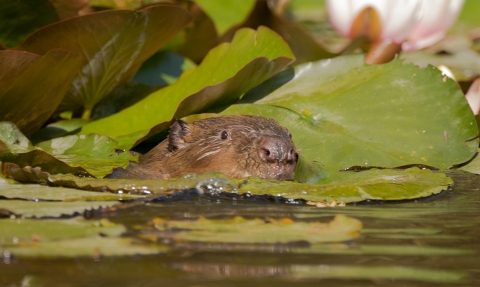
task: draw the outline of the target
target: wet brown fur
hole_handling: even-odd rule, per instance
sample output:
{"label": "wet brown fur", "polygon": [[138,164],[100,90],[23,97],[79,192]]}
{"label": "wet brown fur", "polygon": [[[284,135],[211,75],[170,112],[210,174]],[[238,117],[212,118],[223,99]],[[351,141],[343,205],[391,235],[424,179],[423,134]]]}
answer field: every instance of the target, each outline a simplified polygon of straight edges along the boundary
{"label": "wet brown fur", "polygon": [[[263,178],[285,180],[293,180],[296,163],[298,155],[291,139],[291,135],[286,128],[279,125],[275,120],[259,116],[243,115],[236,115],[232,116],[214,117],[197,121],[192,124],[188,124],[182,121],[177,121],[172,127],[168,138],[140,158],[139,164],[133,162],[125,169],[118,168],[108,177],[119,178],[140,178],[145,179],[168,178],[177,178],[188,173],[202,173],[210,171],[222,172],[228,176],[238,178],[252,176],[258,176]],[[291,144],[295,158],[283,158],[274,162],[268,162],[262,158],[260,145],[265,142],[265,137],[272,141],[279,140]]]}

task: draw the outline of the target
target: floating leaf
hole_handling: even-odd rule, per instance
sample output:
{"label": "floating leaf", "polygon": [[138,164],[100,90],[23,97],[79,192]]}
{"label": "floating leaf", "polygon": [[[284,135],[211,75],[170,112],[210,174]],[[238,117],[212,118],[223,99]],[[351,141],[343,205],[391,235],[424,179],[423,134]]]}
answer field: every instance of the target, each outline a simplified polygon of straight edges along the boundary
{"label": "floating leaf", "polygon": [[114,115],[85,125],[82,129],[82,133],[96,133],[105,134],[119,141],[119,147],[127,149],[149,136],[167,128],[172,120],[178,118],[207,109],[215,105],[228,104],[256,85],[274,75],[292,61],[292,54],[286,43],[276,34],[263,26],[256,31],[249,29],[243,29],[238,31],[232,43],[225,43],[218,46],[210,52],[200,66],[185,73],[175,83],[152,94],[130,107]]}
{"label": "floating leaf", "polygon": [[49,50],[57,47],[77,51],[86,57],[88,62],[78,73],[60,107],[61,110],[84,107],[86,111],[83,117],[88,118],[92,107],[110,93],[115,87],[130,80],[143,62],[155,53],[192,19],[186,10],[178,6],[170,5],[153,5],[139,11],[117,10],[105,11],[67,19],[43,28],[28,37],[17,49],[29,51],[42,54]]}
{"label": "floating leaf", "polygon": [[76,256],[88,257],[97,260],[105,256],[124,256],[147,255],[162,253],[169,250],[163,246],[151,246],[139,245],[130,238],[120,238],[116,237],[112,238],[106,237],[95,236],[93,237],[79,238],[67,240],[34,243],[23,246],[13,246],[5,250],[20,258],[33,257],[37,258],[40,257],[54,258],[59,257],[78,257]]}
{"label": "floating leaf", "polygon": [[23,176],[23,172],[32,173],[32,177],[33,179],[39,176],[44,179],[47,176],[40,174],[44,171],[54,174],[57,173],[71,173],[79,175],[90,176],[86,170],[81,167],[72,167],[64,162],[59,160],[50,154],[42,150],[35,149],[28,139],[25,137],[15,125],[9,122],[0,122],[0,161],[3,161],[2,170],[4,174],[8,171],[11,172],[16,172],[20,168],[29,168],[29,170],[20,171]]}
{"label": "floating leaf", "polygon": [[[267,243],[271,244],[280,243],[286,243],[298,241],[305,241],[313,243],[326,242],[339,242],[353,239],[359,236],[358,232],[362,227],[362,223],[356,219],[342,215],[336,215],[332,221],[328,223],[312,222],[296,222],[290,219],[272,219],[267,221],[259,219],[255,219],[251,220],[240,217],[224,220],[211,220],[204,218],[192,221],[166,220],[159,218],[153,220],[153,224],[159,232],[157,236],[160,238],[170,238],[179,241],[187,240],[196,242],[227,243]],[[145,237],[154,235],[156,233],[150,233],[143,231]]]}
{"label": "floating leaf", "polygon": [[87,256],[98,260],[102,256],[148,254],[154,254],[166,249],[159,247],[150,247],[137,245],[132,242],[132,239],[117,237],[126,231],[125,227],[104,220],[96,221],[87,221],[78,219],[60,220],[4,219],[0,221],[0,228],[2,232],[0,236],[0,252],[8,252],[18,257],[60,257]]}
{"label": "floating leaf", "polygon": [[445,190],[452,184],[452,180],[443,173],[415,168],[404,170],[379,170],[375,169],[359,172],[337,172],[331,171],[327,177],[317,176],[311,176],[309,183],[301,183],[281,181],[269,181],[256,178],[242,179],[229,179],[218,173],[208,173],[201,175],[189,175],[179,179],[161,180],[105,179],[83,178],[70,175],[55,175],[49,177],[49,182],[61,186],[91,190],[103,190],[139,193],[146,191],[153,194],[164,195],[172,194],[176,191],[193,188],[205,193],[232,192],[248,197],[252,195],[269,195],[278,196],[288,201],[297,200],[310,201],[312,205],[321,202],[335,202],[339,203],[360,202],[366,200],[400,200],[427,197]]}
{"label": "floating leaf", "polygon": [[53,175],[49,176],[48,181],[55,185],[86,190],[109,191],[123,193],[166,195],[171,195],[178,191],[189,189],[198,189],[198,194],[209,191],[216,192],[232,192],[237,188],[237,184],[235,180],[229,179],[221,173],[206,173],[198,175],[192,174],[181,178],[175,179],[138,180],[134,179],[107,179],[85,178],[79,177],[72,175]]}
{"label": "floating leaf", "polygon": [[7,244],[10,246],[14,245],[13,239],[16,238],[17,244],[24,245],[42,241],[44,242],[77,238],[84,237],[88,237],[102,233],[108,236],[119,236],[127,230],[121,225],[116,225],[112,223],[108,224],[101,221],[87,221],[80,219],[56,220],[44,220],[22,219],[2,219],[0,223],[2,231],[0,235],[0,244],[4,245]]}
{"label": "floating leaf", "polygon": [[102,177],[112,172],[113,168],[121,166],[125,168],[129,161],[138,161],[138,155],[123,151],[119,153],[115,152],[117,142],[104,135],[92,134],[87,135],[73,135],[54,139],[37,144],[37,148],[47,151],[58,159],[72,166],[80,166],[84,168],[91,174],[97,177]]}
{"label": "floating leaf", "polygon": [[299,279],[320,279],[335,278],[347,280],[348,279],[361,279],[388,280],[397,281],[404,280],[426,282],[433,282],[441,284],[450,283],[457,283],[466,282],[467,276],[466,272],[456,271],[450,271],[438,269],[398,266],[348,266],[330,265],[326,269],[324,265],[293,265],[290,269],[290,273],[288,277]]}
{"label": "floating leaf", "polygon": [[[17,170],[23,175],[30,172],[34,173],[31,179],[35,181],[35,173],[38,174],[47,172],[51,174],[62,173],[69,173],[86,176],[95,176],[102,177],[110,173],[115,167],[128,165],[129,160],[138,160],[138,156],[129,152],[123,152],[119,153],[115,152],[116,141],[102,135],[74,135],[55,139],[43,142],[34,147],[22,133],[13,124],[6,122],[0,122],[0,160],[4,162],[3,168],[9,170],[11,177]],[[6,168],[6,163],[15,163],[18,167],[13,165]],[[17,169],[25,167],[31,167],[22,171]],[[40,177],[48,177],[48,173]],[[31,168],[40,168],[40,170]]]}
{"label": "floating leaf", "polygon": [[72,216],[82,214],[85,210],[96,209],[103,207],[109,207],[120,204],[118,201],[84,201],[62,202],[57,202],[41,201],[37,202],[21,200],[0,200],[0,209],[5,209],[10,211],[17,215],[20,215],[24,217],[59,217],[63,215]]}
{"label": "floating leaf", "polygon": [[254,102],[258,105],[236,105],[226,110],[224,114],[256,114],[275,118],[292,132],[294,141],[304,157],[309,160],[315,160],[335,169],[342,169],[357,165],[368,166],[394,167],[412,164],[422,164],[442,168],[447,168],[466,161],[472,157],[478,146],[478,131],[473,114],[462,93],[452,80],[443,77],[435,67],[420,69],[410,64],[402,65],[398,59],[383,65],[365,65],[362,56],[354,55],[305,64],[282,73],[249,92],[244,98],[244,102]]}
{"label": "floating leaf", "polygon": [[30,138],[33,144],[40,142],[67,135],[73,133],[78,130],[84,125],[89,122],[87,120],[77,119],[72,119],[68,120],[62,120],[49,124],[43,128],[34,133]]}
{"label": "floating leaf", "polygon": [[66,202],[81,201],[110,201],[129,200],[141,197],[143,197],[138,195],[120,194],[115,193],[97,192],[86,191],[68,188],[55,187],[33,184],[26,185],[22,184],[8,184],[0,182],[0,198],[2,197],[8,199],[19,199],[33,201],[45,200],[52,201],[62,201]]}
{"label": "floating leaf", "polygon": [[[25,134],[29,135],[40,128],[48,119],[58,106],[64,97],[70,84],[74,78],[77,71],[83,63],[83,59],[78,53],[57,49],[47,51],[43,51],[46,55],[42,56],[22,51],[16,51],[12,50],[0,51],[0,95],[0,121],[10,121],[15,123]],[[56,71],[63,71],[57,74]]]}
{"label": "floating leaf", "polygon": [[479,155],[480,149],[479,149],[473,160],[469,162],[465,165],[459,168],[461,170],[477,174],[480,174],[480,159]]}
{"label": "floating leaf", "polygon": [[329,177],[321,179],[314,184],[307,184],[254,180],[250,180],[242,185],[237,192],[240,194],[246,194],[259,195],[267,193],[280,196],[288,199],[301,199],[309,201],[313,203],[326,201],[330,202],[334,201],[347,203],[352,202],[360,202],[366,200],[397,200],[412,199],[424,197],[439,193],[454,182],[443,173],[426,170],[421,170],[417,168],[410,168],[405,170],[378,170],[374,169],[360,172],[338,172],[334,173]]}

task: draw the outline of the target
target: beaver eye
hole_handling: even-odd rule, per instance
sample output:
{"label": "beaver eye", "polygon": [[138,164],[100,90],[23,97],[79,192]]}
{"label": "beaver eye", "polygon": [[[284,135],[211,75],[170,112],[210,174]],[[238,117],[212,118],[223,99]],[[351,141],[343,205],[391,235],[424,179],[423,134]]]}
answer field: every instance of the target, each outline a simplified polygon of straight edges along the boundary
{"label": "beaver eye", "polygon": [[223,139],[224,140],[228,138],[228,132],[226,131],[222,131],[221,135],[221,139]]}

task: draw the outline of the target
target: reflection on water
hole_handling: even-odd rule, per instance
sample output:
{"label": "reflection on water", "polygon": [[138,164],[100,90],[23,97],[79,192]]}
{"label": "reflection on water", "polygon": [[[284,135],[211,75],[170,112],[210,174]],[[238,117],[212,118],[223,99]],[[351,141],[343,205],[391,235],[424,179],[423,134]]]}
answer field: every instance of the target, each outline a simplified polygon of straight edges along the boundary
{"label": "reflection on water", "polygon": [[211,219],[231,218],[235,216],[250,218],[291,218],[299,222],[330,221],[334,215],[341,213],[362,220],[363,226],[360,238],[340,243],[318,243],[298,242],[290,244],[229,244],[172,242],[157,242],[171,246],[170,251],[158,255],[108,258],[96,261],[91,258],[59,259],[10,259],[10,264],[0,264],[0,286],[250,286],[312,286],[321,284],[325,286],[480,286],[480,177],[462,173],[452,172],[455,183],[454,187],[438,198],[398,203],[379,203],[351,205],[338,208],[318,208],[309,206],[215,197],[190,198],[182,201],[163,203],[152,203],[146,206],[139,206],[111,216],[110,220],[125,223],[132,231],[130,235],[134,235],[133,227],[145,224],[155,217],[170,219],[195,219],[201,216]]}

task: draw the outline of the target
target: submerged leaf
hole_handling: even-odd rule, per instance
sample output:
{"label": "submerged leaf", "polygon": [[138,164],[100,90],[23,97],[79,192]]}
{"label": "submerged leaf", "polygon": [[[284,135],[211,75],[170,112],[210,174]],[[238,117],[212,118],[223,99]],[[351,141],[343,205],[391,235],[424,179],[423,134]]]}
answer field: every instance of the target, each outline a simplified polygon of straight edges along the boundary
{"label": "submerged leaf", "polygon": [[79,219],[59,220],[8,219],[4,219],[0,221],[0,228],[2,232],[0,235],[0,252],[8,252],[17,257],[60,257],[87,256],[98,260],[102,256],[147,254],[154,254],[162,251],[161,247],[153,247],[142,246],[134,244],[132,239],[118,237],[127,230],[124,226],[114,224],[105,220],[95,221],[87,221]]}
{"label": "submerged leaf", "polygon": [[[36,131],[45,123],[55,110],[63,99],[68,88],[75,76],[77,71],[83,63],[82,57],[77,53],[60,49],[52,49],[54,50],[43,51],[44,56],[34,54],[22,51],[16,51],[12,50],[0,51],[0,96],[0,121],[10,121],[16,124],[25,134],[29,135]],[[63,71],[60,73],[55,73],[58,71]]]}
{"label": "submerged leaf", "polygon": [[213,220],[202,218],[195,221],[186,221],[166,220],[159,218],[152,220],[156,230],[161,231],[157,235],[153,232],[150,234],[144,231],[148,237],[153,236],[157,236],[160,238],[169,238],[179,241],[186,241],[220,243],[261,243],[265,244],[286,243],[298,241],[305,241],[310,243],[331,242],[339,242],[353,239],[360,236],[358,232],[362,227],[362,223],[356,219],[342,215],[336,215],[332,221],[328,223],[312,222],[296,222],[288,218],[275,220],[275,219],[264,220],[258,219],[251,220],[240,217],[224,220]]}
{"label": "submerged leaf", "polygon": [[142,100],[120,112],[107,118],[98,120],[86,125],[82,129],[81,133],[96,133],[105,134],[118,140],[120,148],[129,148],[138,143],[148,136],[168,128],[172,120],[210,108],[215,105],[229,104],[247,91],[275,74],[292,61],[292,54],[287,44],[275,33],[264,27],[260,27],[257,31],[246,29],[239,30],[231,43],[225,43],[218,46],[210,52],[201,65],[184,73],[174,84],[153,93]]}
{"label": "submerged leaf", "polygon": [[383,65],[365,65],[362,56],[354,55],[310,63],[298,66],[293,70],[285,71],[249,92],[244,98],[244,102],[254,102],[258,105],[235,105],[227,109],[223,114],[255,114],[275,118],[292,132],[295,144],[301,149],[300,154],[309,160],[315,160],[329,167],[340,169],[356,166],[368,166],[395,167],[412,164],[420,164],[443,168],[447,168],[466,161],[472,157],[478,146],[478,131],[473,114],[462,93],[451,79],[445,79],[435,67],[421,69],[410,64],[402,65],[399,59]]}
{"label": "submerged leaf", "polygon": [[41,29],[28,37],[17,49],[29,51],[42,54],[53,48],[61,48],[76,51],[84,55],[88,62],[81,70],[75,69],[78,73],[60,107],[61,110],[85,107],[87,117],[93,106],[120,84],[126,82],[132,78],[143,62],[160,49],[164,45],[192,19],[186,10],[178,6],[170,5],[153,5],[139,11],[116,10],[105,11],[72,18],[50,25]]}

